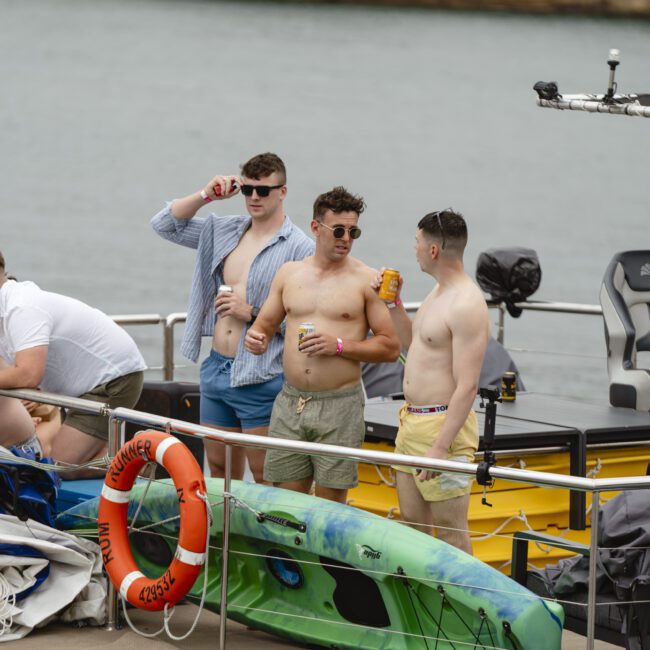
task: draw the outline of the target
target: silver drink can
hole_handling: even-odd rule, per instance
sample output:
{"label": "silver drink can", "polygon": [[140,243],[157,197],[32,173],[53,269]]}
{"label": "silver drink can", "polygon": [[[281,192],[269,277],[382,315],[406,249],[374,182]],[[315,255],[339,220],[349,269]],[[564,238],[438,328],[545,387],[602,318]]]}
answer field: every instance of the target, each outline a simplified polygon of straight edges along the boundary
{"label": "silver drink can", "polygon": [[314,323],[310,322],[302,322],[298,327],[298,345],[299,349],[303,340],[306,335],[311,334],[315,331],[315,327]]}
{"label": "silver drink can", "polygon": [[[223,284],[218,287],[217,292],[217,296],[221,293],[232,293],[233,291],[232,287],[229,285]],[[215,314],[216,312],[216,302],[215,304]]]}

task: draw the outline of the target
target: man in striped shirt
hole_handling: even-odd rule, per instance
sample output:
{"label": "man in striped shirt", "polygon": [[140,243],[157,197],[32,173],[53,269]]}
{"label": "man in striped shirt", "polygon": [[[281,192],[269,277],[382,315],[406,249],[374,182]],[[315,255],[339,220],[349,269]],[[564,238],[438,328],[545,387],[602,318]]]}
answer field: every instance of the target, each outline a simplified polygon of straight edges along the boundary
{"label": "man in striped shirt", "polygon": [[[212,336],[212,350],[202,364],[200,375],[201,393],[200,422],[222,430],[267,435],[273,402],[283,383],[282,361],[283,337],[281,332],[275,333],[265,354],[258,358],[244,349],[244,336],[267,297],[272,280],[280,266],[289,261],[300,260],[313,253],[314,243],[284,213],[283,203],[287,193],[285,165],[276,154],[264,153],[255,156],[242,166],[240,175],[217,175],[201,190],[171,202],[151,220],[153,228],[162,238],[197,250],[187,321],[181,349],[182,353],[194,363],[198,360],[202,335]],[[228,200],[240,192],[244,195],[248,215],[195,217],[202,205],[217,200]],[[243,478],[246,457],[256,481],[262,482],[264,450],[234,448],[232,478]],[[212,476],[224,477],[224,447],[219,443],[206,441],[206,451]],[[232,291],[216,292],[221,285],[227,285]]]}

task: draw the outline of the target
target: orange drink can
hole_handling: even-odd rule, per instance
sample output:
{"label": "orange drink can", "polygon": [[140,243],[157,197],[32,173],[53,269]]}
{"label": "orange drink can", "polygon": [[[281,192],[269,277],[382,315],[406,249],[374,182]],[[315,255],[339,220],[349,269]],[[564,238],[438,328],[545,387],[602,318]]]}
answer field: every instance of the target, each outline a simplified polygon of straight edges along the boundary
{"label": "orange drink can", "polygon": [[379,286],[378,297],[385,302],[394,302],[396,298],[397,294],[399,279],[399,271],[391,268],[386,268],[383,272],[381,285]]}

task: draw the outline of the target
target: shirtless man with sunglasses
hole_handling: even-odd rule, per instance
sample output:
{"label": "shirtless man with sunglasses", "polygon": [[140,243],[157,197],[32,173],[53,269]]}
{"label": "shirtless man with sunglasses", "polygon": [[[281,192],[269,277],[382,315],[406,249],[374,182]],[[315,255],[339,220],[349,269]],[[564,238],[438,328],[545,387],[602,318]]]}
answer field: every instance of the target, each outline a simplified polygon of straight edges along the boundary
{"label": "shirtless man with sunglasses", "polygon": [[[264,153],[253,157],[241,167],[241,175],[217,175],[200,190],[172,202],[152,219],[152,226],[161,237],[178,244],[198,250],[181,352],[195,363],[199,356],[202,335],[212,335],[212,350],[202,364],[200,375],[200,423],[221,430],[266,435],[274,400],[283,383],[282,362],[283,337],[277,328],[270,334],[268,348],[260,359],[244,349],[244,334],[254,322],[278,270],[287,261],[300,260],[314,251],[314,243],[285,215],[283,203],[287,193],[285,165],[276,154]],[[264,450],[233,448],[233,479],[243,478],[246,458],[257,483],[263,481]],[[213,201],[231,199],[240,192],[244,195],[248,216],[195,216],[200,208]],[[223,477],[225,468],[225,450],[219,442],[206,441],[205,446],[212,476]],[[218,292],[220,285],[230,285],[232,292]]]}
{"label": "shirtless man with sunglasses", "polygon": [[[350,256],[353,241],[362,234],[357,222],[364,207],[363,200],[339,186],[315,199],[311,229],[316,241],[316,254],[301,261],[285,263],[274,280],[269,295],[255,323],[248,331],[244,343],[252,354],[264,354],[274,333],[286,317],[284,357],[285,385],[275,401],[269,432],[272,437],[360,448],[364,438],[364,396],[361,385],[361,362],[395,361],[399,354],[399,342],[388,311],[370,285],[377,272]],[[345,503],[348,489],[357,485],[356,462],[345,460],[273,450],[267,453],[263,477],[277,486],[307,493],[315,481],[317,496]],[[303,337],[299,345],[298,334],[300,323],[313,322],[316,331]],[[367,338],[369,329],[375,334]]]}

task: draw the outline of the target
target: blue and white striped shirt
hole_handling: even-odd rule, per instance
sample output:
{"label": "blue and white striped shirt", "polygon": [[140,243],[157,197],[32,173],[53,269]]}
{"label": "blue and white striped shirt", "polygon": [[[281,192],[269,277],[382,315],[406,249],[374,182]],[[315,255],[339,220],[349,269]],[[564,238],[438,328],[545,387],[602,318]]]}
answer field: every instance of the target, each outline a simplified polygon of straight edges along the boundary
{"label": "blue and white striped shirt", "polygon": [[[223,261],[236,247],[251,223],[251,216],[233,216],[219,217],[214,214],[204,217],[195,217],[188,220],[176,219],[171,213],[171,201],[164,209],[152,218],[151,223],[155,231],[162,237],[172,242],[198,250],[191,289],[187,320],[180,351],[194,363],[198,360],[202,336],[212,336],[215,324],[214,298],[219,285],[223,283]],[[287,261],[300,260],[314,252],[314,242],[286,216],[283,225],[258,254],[251,264],[247,281],[246,303],[260,307],[268,296],[271,283],[279,267]],[[270,342],[266,353],[258,356],[246,352],[243,335],[240,340],[232,368],[231,385],[235,387],[266,382],[282,372],[283,337],[277,333]]]}

